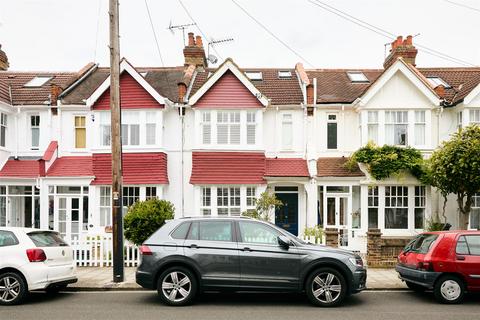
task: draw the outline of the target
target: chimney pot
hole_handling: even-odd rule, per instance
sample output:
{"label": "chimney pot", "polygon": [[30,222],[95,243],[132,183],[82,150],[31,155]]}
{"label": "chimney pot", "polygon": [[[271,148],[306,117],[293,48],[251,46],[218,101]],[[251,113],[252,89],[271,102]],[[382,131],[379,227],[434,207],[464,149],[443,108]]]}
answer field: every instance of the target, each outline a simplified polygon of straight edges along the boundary
{"label": "chimney pot", "polygon": [[189,32],[188,35],[188,46],[195,46],[194,32],[193,34],[193,32]]}
{"label": "chimney pot", "polygon": [[197,35],[195,39],[196,45],[198,47],[202,47],[203,49],[203,42],[201,36]]}
{"label": "chimney pot", "polygon": [[413,44],[413,38],[410,34],[404,41],[402,36],[398,36],[395,41],[392,42],[392,46],[389,54],[386,58],[384,62],[384,67],[385,69],[391,66],[397,59],[401,57],[405,62],[415,66],[415,62],[418,51]]}

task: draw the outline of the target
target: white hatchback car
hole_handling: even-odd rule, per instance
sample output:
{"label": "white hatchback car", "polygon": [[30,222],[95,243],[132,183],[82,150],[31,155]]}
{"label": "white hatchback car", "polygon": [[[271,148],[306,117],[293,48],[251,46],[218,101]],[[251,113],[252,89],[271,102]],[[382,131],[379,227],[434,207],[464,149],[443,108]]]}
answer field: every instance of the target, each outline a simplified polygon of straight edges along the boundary
{"label": "white hatchback car", "polygon": [[56,231],[23,228],[3,227],[0,231],[0,305],[11,305],[20,303],[31,290],[44,290],[55,292],[64,288],[69,284],[77,282],[76,268],[71,249]]}

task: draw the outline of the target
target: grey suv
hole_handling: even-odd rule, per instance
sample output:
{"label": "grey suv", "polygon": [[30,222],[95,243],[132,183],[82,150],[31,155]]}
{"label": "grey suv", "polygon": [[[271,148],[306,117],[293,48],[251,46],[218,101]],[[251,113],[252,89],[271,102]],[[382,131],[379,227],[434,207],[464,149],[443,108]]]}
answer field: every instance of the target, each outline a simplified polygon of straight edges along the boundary
{"label": "grey suv", "polygon": [[246,218],[227,218],[188,218],[169,221],[152,235],[140,248],[142,258],[136,274],[136,282],[144,288],[158,290],[159,297],[167,304],[176,306],[190,304],[198,292],[223,290],[238,291],[282,291],[305,292],[312,303],[318,306],[335,306],[342,302],[347,295],[359,292],[366,288],[366,272],[361,257],[348,251],[306,243],[286,231],[269,223]]}

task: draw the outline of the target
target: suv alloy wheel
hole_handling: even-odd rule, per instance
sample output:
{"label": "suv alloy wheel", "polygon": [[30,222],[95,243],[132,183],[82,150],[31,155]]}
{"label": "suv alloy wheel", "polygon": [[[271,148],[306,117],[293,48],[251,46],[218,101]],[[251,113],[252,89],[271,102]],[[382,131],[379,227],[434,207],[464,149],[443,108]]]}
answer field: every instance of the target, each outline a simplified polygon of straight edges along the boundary
{"label": "suv alloy wheel", "polygon": [[158,281],[157,290],[160,297],[166,304],[176,306],[189,305],[193,300],[197,291],[197,281],[194,274],[186,268],[182,267],[173,267],[164,271],[160,276]]}
{"label": "suv alloy wheel", "polygon": [[347,286],[343,275],[336,270],[331,268],[319,268],[313,272],[308,278],[306,282],[306,292],[309,299],[314,305],[325,307],[331,307],[337,305],[343,301],[346,295]]}
{"label": "suv alloy wheel", "polygon": [[465,293],[465,285],[463,281],[459,278],[453,275],[446,275],[441,277],[435,284],[433,292],[435,297],[439,302],[447,304],[454,304],[459,303],[463,300]]}
{"label": "suv alloy wheel", "polygon": [[0,275],[0,305],[13,305],[21,303],[27,294],[27,286],[22,276],[17,273],[13,272],[9,272]]}

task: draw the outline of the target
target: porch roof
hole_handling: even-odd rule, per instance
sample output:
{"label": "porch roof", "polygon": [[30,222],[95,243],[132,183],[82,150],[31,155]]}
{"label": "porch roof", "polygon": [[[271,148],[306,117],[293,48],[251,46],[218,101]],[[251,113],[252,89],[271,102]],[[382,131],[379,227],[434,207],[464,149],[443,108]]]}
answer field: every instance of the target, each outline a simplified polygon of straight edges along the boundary
{"label": "porch roof", "polygon": [[93,176],[92,161],[92,156],[64,156],[56,159],[47,172],[47,177],[86,177]]}
{"label": "porch roof", "polygon": [[[168,184],[167,163],[167,155],[161,152],[159,153],[123,153],[122,158],[123,180],[123,185],[134,184]],[[111,177],[112,173],[111,164],[111,156],[110,152],[105,154],[92,154],[93,173],[95,178],[91,183],[95,185],[104,185],[112,183]]]}
{"label": "porch roof", "polygon": [[190,180],[190,184],[265,184],[264,176],[266,163],[264,154],[257,152],[192,152],[192,174]]}
{"label": "porch roof", "polygon": [[356,164],[354,170],[350,170],[344,166],[349,159],[345,157],[322,157],[317,159],[317,177],[361,177],[365,175]]}
{"label": "porch roof", "polygon": [[0,171],[0,177],[23,178],[35,178],[45,175],[44,162],[39,159],[14,159],[12,158],[8,160]]}
{"label": "porch roof", "polygon": [[278,177],[310,177],[306,160],[299,158],[266,158],[266,169],[265,176]]}

